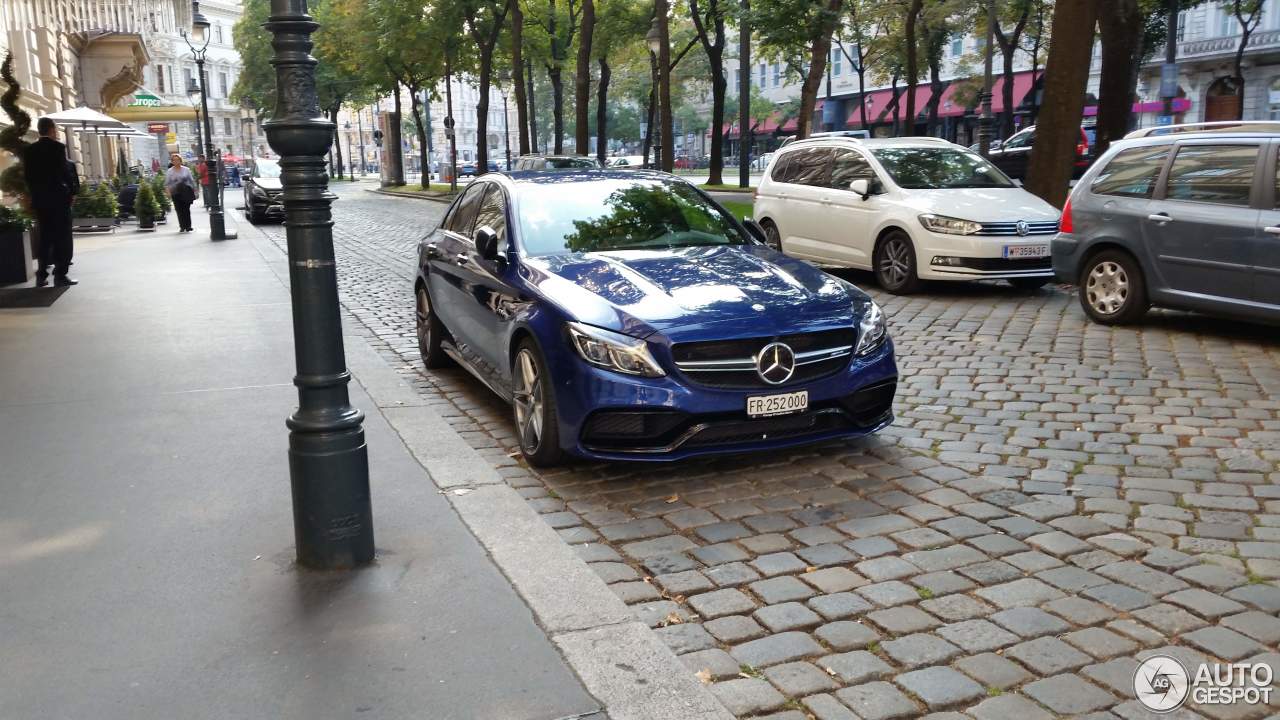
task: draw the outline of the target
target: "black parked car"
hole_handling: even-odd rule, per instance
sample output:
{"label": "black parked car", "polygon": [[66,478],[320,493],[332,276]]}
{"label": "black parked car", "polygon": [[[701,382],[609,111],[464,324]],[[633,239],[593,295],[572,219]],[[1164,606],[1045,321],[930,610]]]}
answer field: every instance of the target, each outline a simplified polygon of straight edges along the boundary
{"label": "black parked car", "polygon": [[[477,175],[477,161],[468,161],[459,167],[459,175],[465,177],[473,177]],[[488,172],[499,172],[499,167],[496,161],[490,160],[488,163]]]}
{"label": "black parked car", "polygon": [[[1029,163],[1035,140],[1035,126],[1029,126],[1011,136],[997,146],[994,144],[988,155],[992,163],[1009,177],[1022,181],[1026,180]],[[1076,149],[1076,157],[1073,163],[1072,179],[1078,179],[1089,168],[1092,159],[1090,150],[1093,144],[1086,129],[1082,127]]]}
{"label": "black parked car", "polygon": [[281,171],[278,161],[262,158],[256,158],[253,163],[253,168],[243,179],[244,205],[250,223],[256,224],[268,219],[284,220],[284,209],[282,203],[283,190],[280,177]]}

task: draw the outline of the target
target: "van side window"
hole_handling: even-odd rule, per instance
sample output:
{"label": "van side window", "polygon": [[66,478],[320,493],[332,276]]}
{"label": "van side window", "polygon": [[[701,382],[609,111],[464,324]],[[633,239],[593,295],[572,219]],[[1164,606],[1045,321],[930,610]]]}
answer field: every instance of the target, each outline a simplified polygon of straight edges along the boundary
{"label": "van side window", "polygon": [[1142,147],[1126,149],[1116,154],[1100,174],[1095,177],[1090,187],[1090,191],[1095,194],[1143,198],[1151,198],[1157,180],[1169,153],[1169,147]]}
{"label": "van side window", "polygon": [[834,154],[831,173],[830,186],[835,189],[848,190],[851,182],[859,178],[868,180],[870,186],[874,186],[876,178],[875,172],[865,158],[859,153],[853,150],[837,149]]}
{"label": "van side window", "polygon": [[831,163],[831,150],[827,148],[807,148],[789,153],[790,159],[787,168],[787,183],[824,187],[829,186]]}
{"label": "van side window", "polygon": [[772,169],[770,173],[771,180],[775,182],[789,182],[788,178],[789,168],[792,153],[783,153],[774,161]]}
{"label": "van side window", "polygon": [[1258,151],[1257,145],[1183,145],[1178,151],[1169,173],[1165,198],[1172,200],[1194,201],[1248,207],[1250,200]]}

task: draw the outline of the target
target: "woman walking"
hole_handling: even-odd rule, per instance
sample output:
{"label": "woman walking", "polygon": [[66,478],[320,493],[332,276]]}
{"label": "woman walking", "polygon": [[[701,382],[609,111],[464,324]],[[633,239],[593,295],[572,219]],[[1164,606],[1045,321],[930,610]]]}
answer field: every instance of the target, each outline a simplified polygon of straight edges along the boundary
{"label": "woman walking", "polygon": [[180,232],[192,232],[190,208],[197,195],[195,178],[190,170],[184,166],[182,158],[177,153],[173,153],[170,158],[171,162],[170,167],[166,170],[164,186],[173,201],[178,216],[180,227]]}

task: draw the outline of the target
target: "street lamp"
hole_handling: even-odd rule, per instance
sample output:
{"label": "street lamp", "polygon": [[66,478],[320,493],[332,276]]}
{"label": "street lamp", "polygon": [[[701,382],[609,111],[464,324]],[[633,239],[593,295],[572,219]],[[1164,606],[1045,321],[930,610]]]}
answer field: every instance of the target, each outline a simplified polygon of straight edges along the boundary
{"label": "street lamp", "polygon": [[196,136],[196,148],[198,153],[203,146],[201,126],[201,117],[199,109],[196,105],[196,97],[200,92],[200,88],[198,82],[192,77],[187,85],[187,92],[190,101],[196,113],[196,120],[195,124]]}
{"label": "street lamp", "polygon": [[[199,3],[193,0],[192,5],[193,18],[192,23],[193,30],[190,37],[185,31],[181,35],[190,48],[197,66],[201,104],[201,112],[203,116],[206,165],[210,187],[209,211],[210,219],[211,239],[217,241],[236,238],[235,231],[228,233],[225,227],[220,188],[221,179],[217,167],[211,122],[208,111],[207,96],[204,67],[205,57],[210,39],[208,31],[211,22],[199,11]],[[199,49],[192,42],[193,37],[200,45]],[[220,184],[214,187],[215,182]]]}
{"label": "street lamp", "polygon": [[[992,105],[992,75],[995,16],[994,0],[986,0],[986,8],[987,20],[984,66],[984,81],[983,90],[980,97],[981,105],[979,121],[979,152],[984,158],[989,156],[993,128]],[[909,119],[913,124],[915,119]]]}
{"label": "street lamp", "polygon": [[[654,122],[649,131],[651,136],[656,134],[661,141],[661,94],[656,87],[660,82],[660,73],[657,59],[661,49],[661,34],[656,13],[649,30],[645,37],[645,41],[652,58],[654,58],[653,65],[652,81],[655,86],[653,93],[654,101]],[[654,161],[653,166],[658,169],[662,168],[661,158],[662,154],[662,148],[659,142],[653,142],[651,138],[650,143],[654,150]]]}
{"label": "street lamp", "polygon": [[348,569],[371,562],[375,556],[367,456],[362,412],[350,404],[337,288],[330,205],[334,196],[328,190],[324,156],[333,139],[335,127],[318,109],[311,35],[319,26],[307,13],[307,0],[271,0],[271,14],[264,26],[273,36],[277,99],[273,117],[263,125],[271,148],[280,156],[290,278],[299,407],[286,421],[290,431],[289,457],[297,562],[316,569]]}
{"label": "street lamp", "polygon": [[645,37],[646,45],[651,53],[658,54],[661,47],[661,34],[658,25],[658,19],[655,17],[648,32]]}
{"label": "street lamp", "polygon": [[508,70],[504,69],[499,72],[500,89],[503,97],[504,113],[504,139],[505,145],[506,165],[505,169],[509,172],[512,168],[511,161],[511,150],[509,128],[509,117],[508,94],[506,87],[506,83],[510,82],[512,75]]}

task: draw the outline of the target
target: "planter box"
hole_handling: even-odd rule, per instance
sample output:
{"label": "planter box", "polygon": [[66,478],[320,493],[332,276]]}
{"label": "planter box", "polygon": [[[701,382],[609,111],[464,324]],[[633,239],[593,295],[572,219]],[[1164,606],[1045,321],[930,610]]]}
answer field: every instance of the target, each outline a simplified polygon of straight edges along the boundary
{"label": "planter box", "polygon": [[115,222],[114,218],[73,218],[72,223],[74,232],[99,232],[114,231],[115,227]]}
{"label": "planter box", "polygon": [[29,282],[32,278],[33,258],[29,233],[16,231],[0,231],[0,284],[15,284]]}

